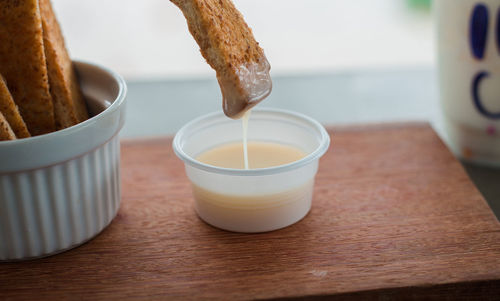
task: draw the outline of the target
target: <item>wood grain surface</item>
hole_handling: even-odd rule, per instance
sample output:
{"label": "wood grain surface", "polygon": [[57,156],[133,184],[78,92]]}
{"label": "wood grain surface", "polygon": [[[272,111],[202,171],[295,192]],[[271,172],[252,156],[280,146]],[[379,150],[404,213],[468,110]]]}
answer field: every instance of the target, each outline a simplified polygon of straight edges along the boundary
{"label": "wood grain surface", "polygon": [[443,300],[500,299],[500,226],[487,204],[460,165],[427,124],[393,124],[373,126],[331,128],[332,142],[330,149],[322,159],[316,181],[312,210],[303,221],[284,229],[264,234],[239,234],[222,231],[207,225],[196,216],[189,185],[181,161],[176,158],[171,148],[171,138],[128,141],[122,142],[122,204],[116,219],[99,236],[80,247],[52,257],[25,262],[0,264],[0,300],[38,300],[231,299],[313,298],[346,300],[367,299],[436,299]]}

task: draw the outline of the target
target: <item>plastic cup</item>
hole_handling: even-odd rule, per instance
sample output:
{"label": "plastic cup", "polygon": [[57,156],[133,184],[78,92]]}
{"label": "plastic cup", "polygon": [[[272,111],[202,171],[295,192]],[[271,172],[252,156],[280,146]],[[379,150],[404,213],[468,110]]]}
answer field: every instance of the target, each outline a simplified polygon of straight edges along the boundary
{"label": "plastic cup", "polygon": [[328,134],[320,123],[304,115],[284,110],[270,109],[254,109],[250,118],[248,132],[248,141],[269,142],[282,144],[298,148],[307,154],[304,158],[288,164],[274,167],[244,170],[217,167],[199,162],[195,158],[205,151],[224,144],[242,141],[242,121],[229,119],[221,112],[212,113],[193,120],[180,129],[174,138],[173,147],[176,154],[185,164],[186,175],[192,183],[195,209],[201,219],[211,225],[228,231],[254,233],[276,230],[290,225],[302,219],[310,210],[315,176],[317,172],[320,157],[328,150],[330,139]]}

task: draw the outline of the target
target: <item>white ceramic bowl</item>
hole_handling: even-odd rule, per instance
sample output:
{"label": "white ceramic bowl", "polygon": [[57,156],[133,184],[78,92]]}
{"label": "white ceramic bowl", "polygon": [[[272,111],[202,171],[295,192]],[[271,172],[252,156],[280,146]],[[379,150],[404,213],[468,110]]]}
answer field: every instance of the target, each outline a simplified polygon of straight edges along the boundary
{"label": "white ceramic bowl", "polygon": [[93,117],[72,127],[45,135],[11,141],[0,141],[0,261],[19,260],[46,256],[75,247],[92,238],[104,229],[112,220],[116,214],[120,203],[120,149],[118,133],[124,124],[126,85],[123,79],[117,74],[109,70],[89,63],[75,62],[75,66],[80,79],[81,87]]}
{"label": "white ceramic bowl", "polygon": [[308,154],[303,158],[289,164],[267,168],[243,170],[217,167],[197,161],[196,157],[202,153],[217,146],[229,143],[240,142],[242,138],[241,120],[233,120],[227,117],[221,112],[205,115],[185,125],[176,135],[173,142],[173,148],[178,157],[184,161],[187,175],[192,184],[196,211],[203,220],[216,227],[230,231],[250,233],[272,231],[288,226],[302,219],[310,210],[313,193],[314,180],[318,167],[320,157],[327,151],[330,142],[329,135],[320,123],[304,115],[284,110],[270,109],[254,109],[249,121],[248,134],[249,141],[273,142],[298,148]]}

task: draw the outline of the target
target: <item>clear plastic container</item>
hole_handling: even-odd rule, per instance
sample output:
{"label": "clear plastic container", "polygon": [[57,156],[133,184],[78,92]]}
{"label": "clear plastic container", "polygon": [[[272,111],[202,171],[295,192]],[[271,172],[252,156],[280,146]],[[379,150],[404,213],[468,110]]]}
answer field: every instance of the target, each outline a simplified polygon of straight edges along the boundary
{"label": "clear plastic container", "polygon": [[302,219],[310,211],[315,176],[318,168],[319,159],[328,150],[330,139],[328,134],[320,123],[304,115],[284,110],[270,109],[254,109],[250,118],[248,132],[248,141],[271,142],[287,145],[298,148],[307,153],[305,157],[292,163],[275,167],[248,170],[223,168],[205,164],[194,159],[205,151],[224,144],[242,141],[242,120],[232,120],[220,112],[209,114],[196,119],[185,125],[176,135],[173,142],[174,151],[185,164],[186,173],[192,184],[196,210],[201,219],[216,227],[230,231],[251,233],[271,231],[288,226]]}

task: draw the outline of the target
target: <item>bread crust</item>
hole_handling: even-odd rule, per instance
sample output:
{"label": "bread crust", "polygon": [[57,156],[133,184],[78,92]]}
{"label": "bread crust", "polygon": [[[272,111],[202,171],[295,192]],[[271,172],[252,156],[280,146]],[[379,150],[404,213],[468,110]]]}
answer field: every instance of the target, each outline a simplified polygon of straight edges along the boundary
{"label": "bread crust", "polygon": [[4,76],[10,91],[31,134],[36,135],[48,133],[55,130],[55,124],[52,100],[49,90],[49,86],[43,42],[43,35],[38,0],[1,0],[0,5],[0,73]]}
{"label": "bread crust", "polygon": [[171,0],[180,8],[187,20],[189,30],[200,47],[201,53],[211,67],[219,73],[224,73],[236,68],[249,62],[258,62],[260,58],[264,56],[263,50],[255,40],[251,30],[245,22],[241,13],[237,10],[232,2],[228,0]]}
{"label": "bread crust", "polygon": [[50,91],[53,101],[56,129],[66,128],[88,119],[88,113],[86,105],[80,89],[75,71],[72,62],[65,46],[64,38],[51,5],[50,0],[39,0],[43,31],[43,37],[45,53],[47,64],[48,76],[50,87]]}
{"label": "bread crust", "polygon": [[23,119],[19,112],[17,107],[9,91],[5,81],[0,74],[0,113],[2,113],[5,119],[8,123],[15,134],[16,138],[26,138],[31,136]]}
{"label": "bread crust", "polygon": [[9,124],[2,113],[0,111],[0,141],[11,140],[17,139],[16,138],[15,133],[14,133]]}

